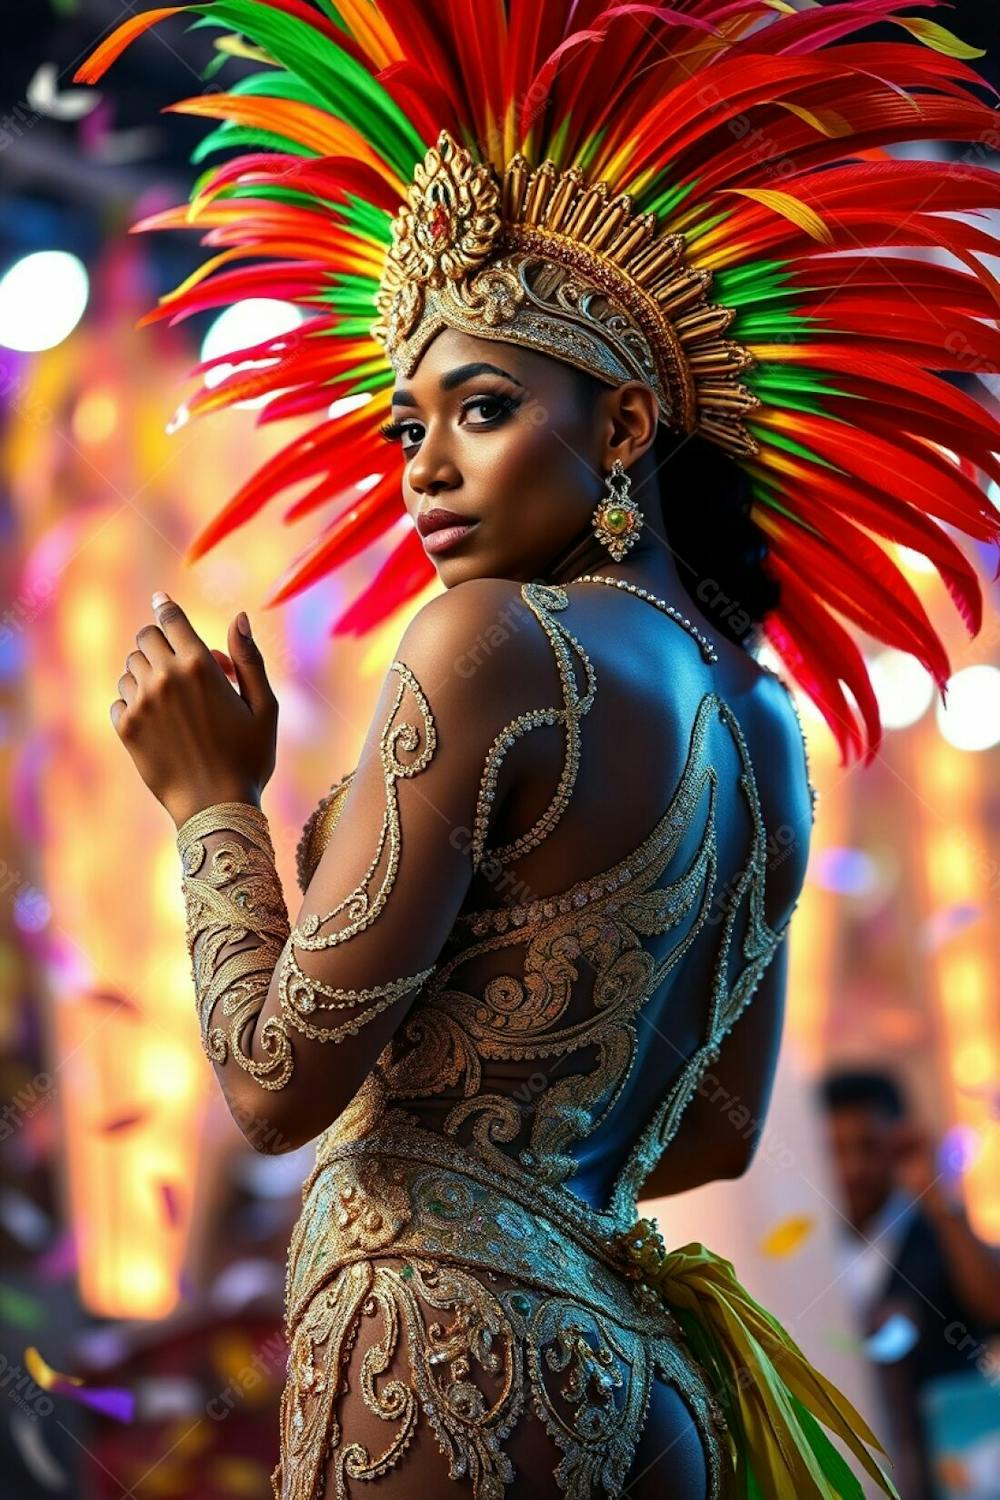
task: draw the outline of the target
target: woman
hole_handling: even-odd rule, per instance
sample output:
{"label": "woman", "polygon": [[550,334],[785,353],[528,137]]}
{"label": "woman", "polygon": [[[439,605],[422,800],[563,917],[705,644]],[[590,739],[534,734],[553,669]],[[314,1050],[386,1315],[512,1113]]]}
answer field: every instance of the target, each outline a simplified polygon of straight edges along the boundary
{"label": "woman", "polygon": [[[378,536],[404,510],[415,525],[341,623],[367,629],[437,575],[444,587],[404,629],[355,768],[332,787],[304,828],[297,859],[303,902],[291,926],[259,797],[273,769],[277,704],[243,614],[229,627],[229,656],[209,650],[176,602],[154,594],[155,622],[140,629],[111,717],[142,776],[175,818],[203,1045],[246,1138],[287,1149],[319,1137],[288,1259],[286,1322],[291,1349],[273,1490],[278,1500],[379,1493],[501,1495],[860,1496],[860,1484],[819,1424],[839,1436],[888,1495],[897,1492],[865,1445],[880,1446],[859,1415],[705,1246],[668,1251],[635,1202],[743,1172],[753,1151],[698,1088],[708,1070],[760,1120],[767,1105],[780,1034],[788,927],[805,875],[813,807],[803,743],[788,690],[751,654],[761,631],[825,713],[845,755],[877,752],[879,719],[860,653],[829,607],[918,656],[943,685],[949,663],[920,603],[870,532],[926,551],[975,631],[982,615],[977,575],[934,516],[986,541],[1000,532],[975,470],[996,477],[996,429],[971,401],[925,370],[995,343],[993,284],[969,252],[979,231],[933,211],[993,205],[997,180],[973,167],[923,174],[915,163],[851,161],[888,140],[986,128],[960,41],[927,22],[899,21],[924,44],[826,46],[897,9],[887,0],[802,12],[756,0],[693,0],[670,11],[576,5],[449,8],[431,23],[404,0],[310,8],[299,0],[224,0],[194,9],[244,34],[237,47],[278,71],[186,108],[226,120],[217,142],[272,148],[231,161],[200,182],[194,212],[222,253],[161,309],[179,316],[264,287],[321,310],[301,331],[253,351],[269,362],[193,405],[274,391],[269,416],[325,409],[334,395],[375,389],[369,405],[332,415],[252,479],[193,545],[197,556],[289,483],[314,481],[289,514],[302,515],[373,469],[376,412],[403,462],[338,517],[275,597],[288,598]],[[962,254],[970,268],[830,259],[831,251],[906,242],[904,230]],[[160,11],[128,21],[79,73],[91,82]]]}

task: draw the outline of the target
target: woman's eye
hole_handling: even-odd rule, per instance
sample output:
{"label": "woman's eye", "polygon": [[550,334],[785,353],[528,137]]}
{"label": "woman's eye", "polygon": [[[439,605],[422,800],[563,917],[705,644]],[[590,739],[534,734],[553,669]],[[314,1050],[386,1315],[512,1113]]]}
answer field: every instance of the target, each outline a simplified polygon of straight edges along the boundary
{"label": "woman's eye", "polygon": [[492,408],[492,412],[487,412],[483,425],[488,421],[492,421],[503,415],[507,414],[516,408],[517,402],[511,397],[504,395],[487,395],[470,399],[463,407],[464,411],[485,407]]}

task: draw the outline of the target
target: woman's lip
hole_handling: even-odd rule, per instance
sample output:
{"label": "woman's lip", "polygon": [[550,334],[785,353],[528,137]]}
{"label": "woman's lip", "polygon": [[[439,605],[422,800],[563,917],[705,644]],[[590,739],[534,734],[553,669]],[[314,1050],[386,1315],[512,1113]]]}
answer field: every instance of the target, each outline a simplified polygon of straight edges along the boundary
{"label": "woman's lip", "polygon": [[452,547],[472,531],[478,522],[474,521],[467,524],[442,527],[434,530],[423,538],[423,545],[427,553],[435,553],[442,552]]}

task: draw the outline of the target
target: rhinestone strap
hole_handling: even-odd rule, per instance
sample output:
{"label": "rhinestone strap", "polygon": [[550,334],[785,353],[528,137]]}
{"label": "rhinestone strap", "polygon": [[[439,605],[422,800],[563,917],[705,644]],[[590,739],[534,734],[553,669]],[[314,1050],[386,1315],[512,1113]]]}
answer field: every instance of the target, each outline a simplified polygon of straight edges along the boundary
{"label": "rhinestone strap", "polygon": [[702,632],[677,608],[668,604],[647,590],[623,579],[610,577],[605,575],[583,575],[566,583],[596,582],[611,585],[631,593],[650,602],[688,631],[697,641],[707,662],[712,663],[718,661],[718,654],[711,640]]}

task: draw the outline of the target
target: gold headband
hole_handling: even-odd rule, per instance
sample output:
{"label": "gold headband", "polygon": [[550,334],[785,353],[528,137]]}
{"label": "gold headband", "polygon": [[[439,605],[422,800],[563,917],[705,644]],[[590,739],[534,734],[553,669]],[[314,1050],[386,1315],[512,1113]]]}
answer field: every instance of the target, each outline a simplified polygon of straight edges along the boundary
{"label": "gold headband", "polygon": [[392,222],[392,242],[375,300],[381,317],[369,330],[400,374],[411,375],[430,340],[445,326],[484,338],[524,345],[582,369],[613,386],[636,378],[653,388],[663,422],[684,433],[699,431],[734,455],[753,455],[760,446],[744,426],[743,416],[761,403],[738,379],[754,359],[744,345],[722,337],[736,310],[709,303],[705,294],[712,273],[691,268],[684,259],[684,235],[657,235],[655,213],[635,214],[631,195],[624,191],[609,200],[606,181],[586,182],[579,168],[558,171],[551,158],[533,171],[522,154],[512,157],[500,183],[491,163],[477,163],[444,129],[416,168],[406,201]]}

